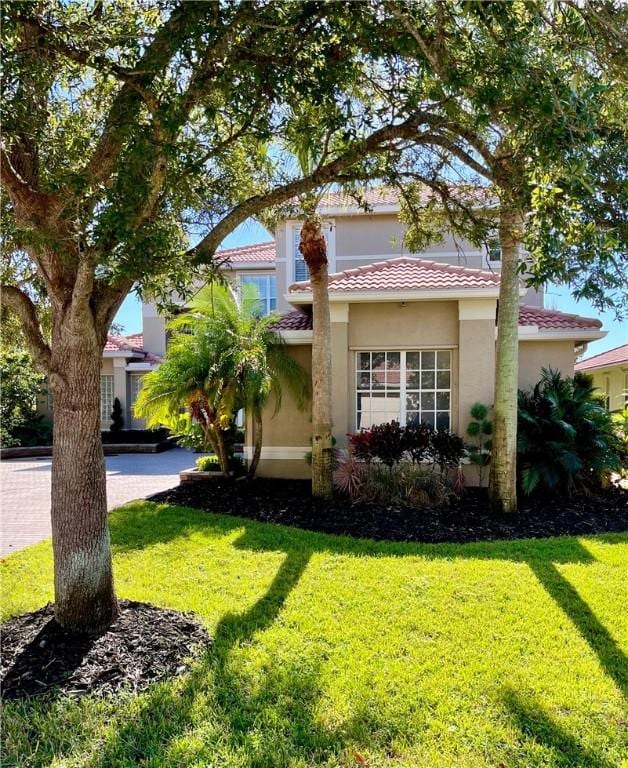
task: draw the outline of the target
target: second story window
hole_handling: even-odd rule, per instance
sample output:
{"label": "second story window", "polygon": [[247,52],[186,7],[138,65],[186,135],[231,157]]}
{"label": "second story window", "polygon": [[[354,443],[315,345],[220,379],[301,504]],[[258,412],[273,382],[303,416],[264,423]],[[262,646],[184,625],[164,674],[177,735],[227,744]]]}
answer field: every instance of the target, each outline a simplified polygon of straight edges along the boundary
{"label": "second story window", "polygon": [[277,300],[276,277],[271,274],[265,274],[261,275],[243,275],[240,279],[242,285],[252,285],[256,288],[259,299],[259,311],[260,315],[267,315],[276,310]]}
{"label": "second story window", "polygon": [[[301,230],[300,226],[292,226],[292,250],[293,272],[292,278],[296,282],[305,281],[309,279],[309,270],[305,261],[299,249]],[[331,253],[330,242],[330,234],[332,226],[330,222],[323,222],[322,227],[327,249],[327,255],[330,266],[330,272],[335,263]]]}
{"label": "second story window", "polygon": [[295,282],[304,281],[309,279],[309,270],[303,257],[299,250],[300,239],[301,231],[300,227],[293,227],[293,250],[294,272],[294,278]]}

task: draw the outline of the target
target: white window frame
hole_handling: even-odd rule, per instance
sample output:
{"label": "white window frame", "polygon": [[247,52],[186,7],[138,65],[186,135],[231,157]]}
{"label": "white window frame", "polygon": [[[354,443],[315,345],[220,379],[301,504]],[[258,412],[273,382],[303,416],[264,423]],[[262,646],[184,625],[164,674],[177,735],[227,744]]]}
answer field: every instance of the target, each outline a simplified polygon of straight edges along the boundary
{"label": "white window frame", "polygon": [[[113,404],[115,399],[114,380],[114,374],[101,374],[100,379],[100,411],[101,421],[110,421],[113,408]],[[111,400],[107,406],[107,397]]]}
{"label": "white window frame", "polygon": [[[431,348],[429,349],[411,349],[407,350],[391,349],[360,349],[355,351],[354,386],[354,422],[356,430],[363,427],[358,427],[358,414],[365,411],[359,407],[359,396],[372,393],[394,393],[399,392],[399,412],[394,420],[398,420],[402,427],[406,425],[408,410],[413,413],[415,409],[407,409],[407,395],[411,394],[434,393],[434,409],[416,409],[418,414],[424,413],[434,413],[434,427],[436,427],[438,413],[447,413],[448,417],[447,429],[452,430],[452,422],[454,357],[453,348]],[[399,383],[399,390],[386,388],[374,389],[371,384],[370,389],[358,389],[358,377],[360,372],[366,370],[360,367],[360,355],[370,353],[370,373],[372,373],[372,360],[374,354],[400,354]],[[434,387],[422,387],[420,380],[423,372],[422,357],[426,353],[435,353]],[[407,354],[420,354],[421,358],[420,369],[410,368],[411,373],[416,370],[419,374],[419,388],[407,387]],[[438,371],[449,371],[449,387],[438,387]],[[436,407],[438,393],[447,393],[449,397],[449,405],[448,409]],[[449,368],[438,369],[438,353],[447,353],[449,357]],[[424,372],[433,370],[429,368]]]}
{"label": "white window frame", "polygon": [[[266,283],[267,293],[266,298],[260,297],[262,303],[265,303],[263,314],[265,316],[277,310],[277,284],[276,273],[272,272],[250,272],[250,273],[239,274],[238,283],[240,290],[247,278],[266,278]],[[271,308],[270,305],[272,299],[270,287],[273,277],[275,281],[274,292],[275,309]]]}
{"label": "white window frame", "polygon": [[[296,257],[302,222],[291,222],[287,224],[286,238],[287,256],[287,267],[286,271],[287,281],[286,289],[294,282],[298,282],[295,275],[296,265]],[[322,221],[322,226],[326,241],[327,247],[328,269],[330,274],[336,271],[336,250],[335,235],[336,231],[335,220],[330,219]],[[309,279],[309,276],[304,279]]]}

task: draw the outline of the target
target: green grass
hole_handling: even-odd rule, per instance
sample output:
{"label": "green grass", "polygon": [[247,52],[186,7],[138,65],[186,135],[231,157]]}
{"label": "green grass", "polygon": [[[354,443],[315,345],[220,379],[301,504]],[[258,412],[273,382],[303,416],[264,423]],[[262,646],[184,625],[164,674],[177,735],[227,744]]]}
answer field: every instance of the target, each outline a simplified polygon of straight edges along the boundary
{"label": "green grass", "polygon": [[[626,588],[628,537],[622,535],[459,545],[384,544],[323,535],[140,501],[118,510],[111,518],[119,596],[197,613],[216,639],[214,647],[177,680],[157,685],[141,696],[7,704],[4,711],[3,766],[153,766],[239,768],[270,766],[430,767],[522,767],[607,768],[624,765],[628,689]],[[52,568],[49,542],[9,557],[2,564],[4,617],[34,609],[51,598]]]}

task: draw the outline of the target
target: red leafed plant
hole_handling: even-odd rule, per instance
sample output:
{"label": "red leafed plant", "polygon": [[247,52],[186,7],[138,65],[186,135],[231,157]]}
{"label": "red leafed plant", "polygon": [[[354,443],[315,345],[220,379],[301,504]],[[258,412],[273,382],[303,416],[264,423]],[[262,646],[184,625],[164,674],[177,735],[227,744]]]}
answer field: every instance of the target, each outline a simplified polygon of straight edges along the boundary
{"label": "red leafed plant", "polygon": [[353,500],[359,499],[362,485],[367,473],[368,466],[362,459],[357,456],[354,450],[340,452],[334,472],[334,484],[337,489],[348,496]]}

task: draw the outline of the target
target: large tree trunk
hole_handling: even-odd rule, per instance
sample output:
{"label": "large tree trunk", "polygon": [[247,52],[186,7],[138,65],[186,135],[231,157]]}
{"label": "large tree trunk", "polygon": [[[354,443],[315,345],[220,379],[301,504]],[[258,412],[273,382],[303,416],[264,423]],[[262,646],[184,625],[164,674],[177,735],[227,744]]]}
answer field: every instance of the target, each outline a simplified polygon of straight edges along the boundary
{"label": "large tree trunk", "polygon": [[516,482],[517,478],[517,427],[518,347],[519,287],[520,248],[523,234],[523,217],[514,207],[503,204],[500,211],[499,233],[502,261],[497,331],[492,446],[489,482],[489,494],[492,506],[498,511],[511,513],[517,510]]}
{"label": "large tree trunk", "polygon": [[312,492],[315,497],[330,498],[333,493],[331,365],[331,327],[328,288],[328,264],[325,241],[320,221],[316,216],[306,220],[301,230],[301,239],[299,248],[309,268],[313,299],[312,383]]}
{"label": "large tree trunk", "polygon": [[113,581],[111,550],[107,520],[106,475],[100,428],[100,374],[103,337],[94,330],[90,311],[85,313],[84,333],[73,332],[56,322],[53,331],[50,384],[53,398],[53,444],[51,518],[54,561],[55,617],[64,628],[74,631],[96,633],[107,627],[118,611]]}
{"label": "large tree trunk", "polygon": [[247,475],[249,479],[254,477],[258,466],[261,454],[261,450],[263,441],[263,426],[261,408],[258,406],[253,406],[254,447],[253,456],[249,467]]}

